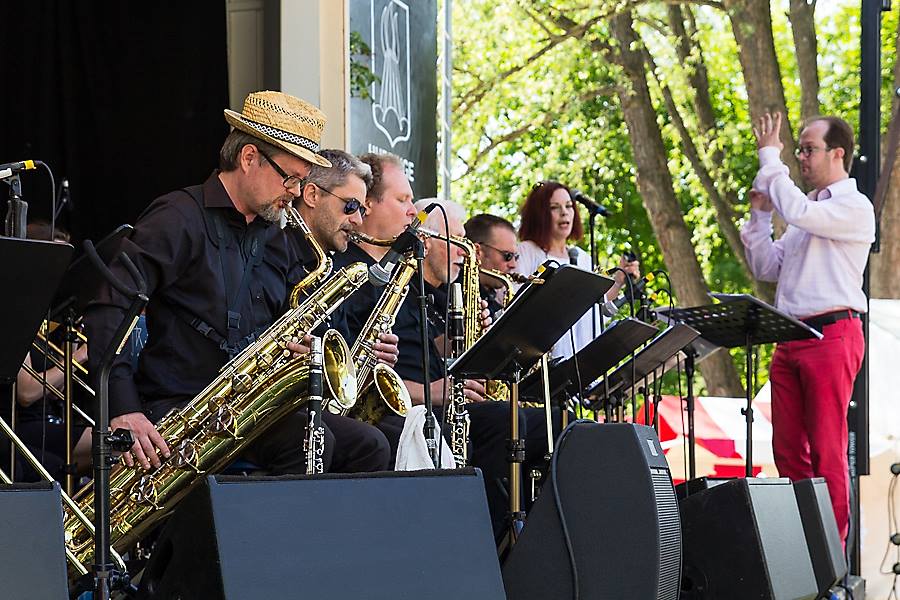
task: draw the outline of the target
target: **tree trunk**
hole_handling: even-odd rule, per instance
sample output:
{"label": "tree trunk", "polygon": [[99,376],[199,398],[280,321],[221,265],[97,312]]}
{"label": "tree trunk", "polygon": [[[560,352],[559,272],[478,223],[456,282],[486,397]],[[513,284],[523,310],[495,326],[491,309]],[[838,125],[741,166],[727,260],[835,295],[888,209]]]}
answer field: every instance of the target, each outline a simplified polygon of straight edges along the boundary
{"label": "tree trunk", "polygon": [[[900,298],[900,279],[897,275],[897,266],[900,262],[900,239],[897,235],[900,230],[900,152],[898,152],[891,175],[880,223],[880,253],[870,255],[870,281],[872,298]],[[895,88],[900,85],[900,59],[894,65],[894,75]],[[900,101],[895,94],[892,104],[892,119],[895,118]],[[894,45],[900,52],[900,30]],[[882,165],[885,170],[889,165]]]}
{"label": "tree trunk", "polygon": [[[637,170],[637,185],[671,277],[673,287],[681,305],[694,306],[708,303],[707,289],[691,240],[691,235],[684,221],[681,209],[674,192],[665,149],[650,96],[645,73],[642,47],[633,28],[630,11],[611,18],[611,30],[618,47],[608,54],[609,60],[621,67],[625,76],[618,93],[626,123]],[[742,387],[733,362],[727,352],[717,352],[702,363],[700,368],[710,395],[742,395]]]}
{"label": "tree trunk", "polygon": [[819,89],[819,81],[817,71],[817,44],[814,17],[816,2],[807,3],[807,0],[790,0],[790,19],[795,48],[799,76],[801,87],[801,113],[804,121],[820,114],[818,95]]}
{"label": "tree trunk", "polygon": [[[682,118],[678,107],[669,88],[662,82],[657,79],[668,113],[672,119],[681,140],[682,149],[699,179],[716,212],[716,220],[721,233],[731,249],[740,266],[754,287],[754,293],[766,302],[771,302],[773,295],[769,289],[752,277],[738,230],[735,224],[733,208],[719,192],[711,175],[702,160],[698,150]],[[657,72],[651,55],[647,51],[647,64],[653,74]]]}
{"label": "tree trunk", "polygon": [[781,137],[784,147],[782,158],[789,167],[792,179],[799,184],[801,180],[799,164],[794,155],[796,145],[787,114],[785,98],[780,69],[774,47],[769,0],[723,0],[723,4],[730,19],[739,52],[739,58],[747,91],[751,118],[754,123],[766,113],[779,112],[783,114]]}
{"label": "tree trunk", "polygon": [[[729,187],[727,174],[723,169],[725,162],[721,145],[716,144],[707,162],[702,163],[705,174],[693,162],[701,160],[696,148],[692,153],[685,147],[685,152],[698,174],[716,210],[718,224],[723,235],[752,283],[755,295],[768,303],[773,303],[775,287],[772,283],[755,280],[749,270],[744,251],[734,219],[734,208],[738,201],[736,191]],[[691,17],[688,29],[685,25],[685,9],[691,15],[689,5],[683,10],[680,5],[672,4],[667,6],[669,26],[676,39],[676,51],[688,74],[688,78],[694,93],[693,103],[703,143],[707,143],[719,132],[709,92],[709,81],[701,46],[695,42],[696,31]],[[675,119],[677,112],[670,106],[669,111]],[[676,122],[680,133],[684,127]],[[706,164],[711,164],[713,168],[707,169]]]}

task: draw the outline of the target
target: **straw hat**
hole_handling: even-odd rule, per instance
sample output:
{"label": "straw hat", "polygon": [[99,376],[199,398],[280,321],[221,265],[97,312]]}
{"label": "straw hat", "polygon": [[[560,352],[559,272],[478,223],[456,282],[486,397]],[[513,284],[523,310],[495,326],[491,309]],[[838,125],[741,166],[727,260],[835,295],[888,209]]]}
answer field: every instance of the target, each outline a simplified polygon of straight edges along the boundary
{"label": "straw hat", "polygon": [[224,113],[227,122],[235,128],[276,146],[291,154],[324,167],[331,167],[330,162],[318,154],[320,140],[326,121],[325,115],[316,107],[298,98],[277,91],[262,91],[248,94],[241,114],[225,108]]}

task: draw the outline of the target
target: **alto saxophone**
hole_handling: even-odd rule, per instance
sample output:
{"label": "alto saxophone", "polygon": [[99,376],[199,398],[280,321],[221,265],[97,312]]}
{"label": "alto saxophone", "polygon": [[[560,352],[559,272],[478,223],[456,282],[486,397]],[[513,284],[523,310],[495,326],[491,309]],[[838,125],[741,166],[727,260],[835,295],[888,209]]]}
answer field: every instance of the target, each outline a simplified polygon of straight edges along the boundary
{"label": "alto saxophone", "polygon": [[[462,249],[464,253],[463,263],[458,281],[461,283],[463,295],[464,325],[463,350],[470,348],[484,333],[482,325],[481,315],[482,311],[479,280],[479,275],[482,270],[477,259],[474,243],[466,238],[452,235],[444,236],[436,232],[420,228],[420,232],[436,239],[446,240]],[[506,383],[498,380],[485,381],[486,399],[498,401],[508,401],[510,397],[509,389]]]}
{"label": "alto saxophone", "polygon": [[[171,411],[155,426],[173,453],[154,471],[145,473],[139,466],[128,467],[121,461],[112,471],[110,477],[110,543],[117,552],[127,549],[173,508],[205,474],[218,472],[231,462],[268,427],[303,404],[308,391],[310,354],[295,358],[287,346],[315,328],[367,279],[367,268],[362,262],[349,265],[328,278],[313,296],[300,303],[300,294],[329,274],[331,263],[297,213],[289,214],[289,224],[302,229],[319,258],[319,265],[293,289],[291,296],[292,308],[250,345],[225,365],[218,376],[197,396],[184,407]],[[329,330],[322,339],[325,383],[331,396],[342,406],[352,406],[356,394],[356,376],[346,343],[338,333]],[[64,506],[65,541],[68,551],[83,564],[89,564],[93,556],[92,530],[76,517],[77,511]],[[93,492],[85,487],[76,507],[90,520],[93,515]]]}

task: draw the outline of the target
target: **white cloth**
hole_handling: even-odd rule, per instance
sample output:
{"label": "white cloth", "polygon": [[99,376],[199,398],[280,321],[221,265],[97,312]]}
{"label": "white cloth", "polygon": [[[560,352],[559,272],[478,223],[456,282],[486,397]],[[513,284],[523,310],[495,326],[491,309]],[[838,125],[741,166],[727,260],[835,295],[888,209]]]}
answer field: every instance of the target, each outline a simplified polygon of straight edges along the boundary
{"label": "white cloth", "polygon": [[[551,357],[569,358],[577,351],[581,349],[593,340],[594,332],[599,336],[601,329],[601,318],[599,309],[596,304],[591,310],[585,312],[583,316],[577,321],[571,330],[574,337],[575,346],[573,351],[572,338],[568,332],[561,337],[554,345],[551,351]],[[530,275],[543,263],[548,260],[555,260],[562,264],[570,264],[570,259],[568,255],[564,256],[551,255],[532,242],[528,240],[518,243],[518,250],[520,257],[517,263],[516,272],[526,275]],[[575,266],[589,271],[591,267],[590,255],[582,249],[574,247],[577,254],[577,262]]]}
{"label": "white cloth", "polygon": [[[409,471],[435,468],[429,453],[423,430],[425,422],[425,408],[422,404],[412,407],[407,414],[402,432],[399,441],[395,467],[395,471]],[[436,421],[435,428],[436,439],[441,440],[441,468],[448,469],[455,469],[456,465],[451,451],[441,434],[440,423]]]}
{"label": "white cloth", "polygon": [[741,235],[749,265],[755,277],[764,281],[777,281],[775,306],[792,316],[800,318],[846,308],[866,313],[867,301],[862,289],[863,274],[875,233],[874,209],[870,201],[858,191],[855,179],[846,178],[806,195],[790,179],[788,167],[781,162],[777,147],[766,147],[759,150],[760,168],[753,184],[754,189],[768,195],[775,208],[788,225],[784,235],[776,241],[772,240],[772,213],[754,210],[742,229]]}

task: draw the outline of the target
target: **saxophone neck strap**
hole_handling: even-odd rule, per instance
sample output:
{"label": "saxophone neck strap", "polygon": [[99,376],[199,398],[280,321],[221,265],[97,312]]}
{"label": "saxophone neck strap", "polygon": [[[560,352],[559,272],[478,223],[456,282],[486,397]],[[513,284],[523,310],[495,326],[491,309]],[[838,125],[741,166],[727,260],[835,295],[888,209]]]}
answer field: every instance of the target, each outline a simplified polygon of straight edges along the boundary
{"label": "saxophone neck strap", "polygon": [[[258,338],[259,328],[244,336],[239,332],[242,316],[239,310],[240,299],[249,291],[252,271],[262,262],[265,248],[264,237],[266,227],[250,226],[243,240],[239,240],[235,233],[227,224],[220,210],[204,207],[202,187],[194,187],[181,190],[190,196],[199,207],[204,220],[207,224],[211,221],[214,227],[226,301],[226,335],[222,336],[216,328],[183,308],[170,305],[174,312],[194,329],[217,344],[231,358]],[[226,262],[226,252],[230,241],[243,261],[243,270],[239,284],[236,287]]]}

